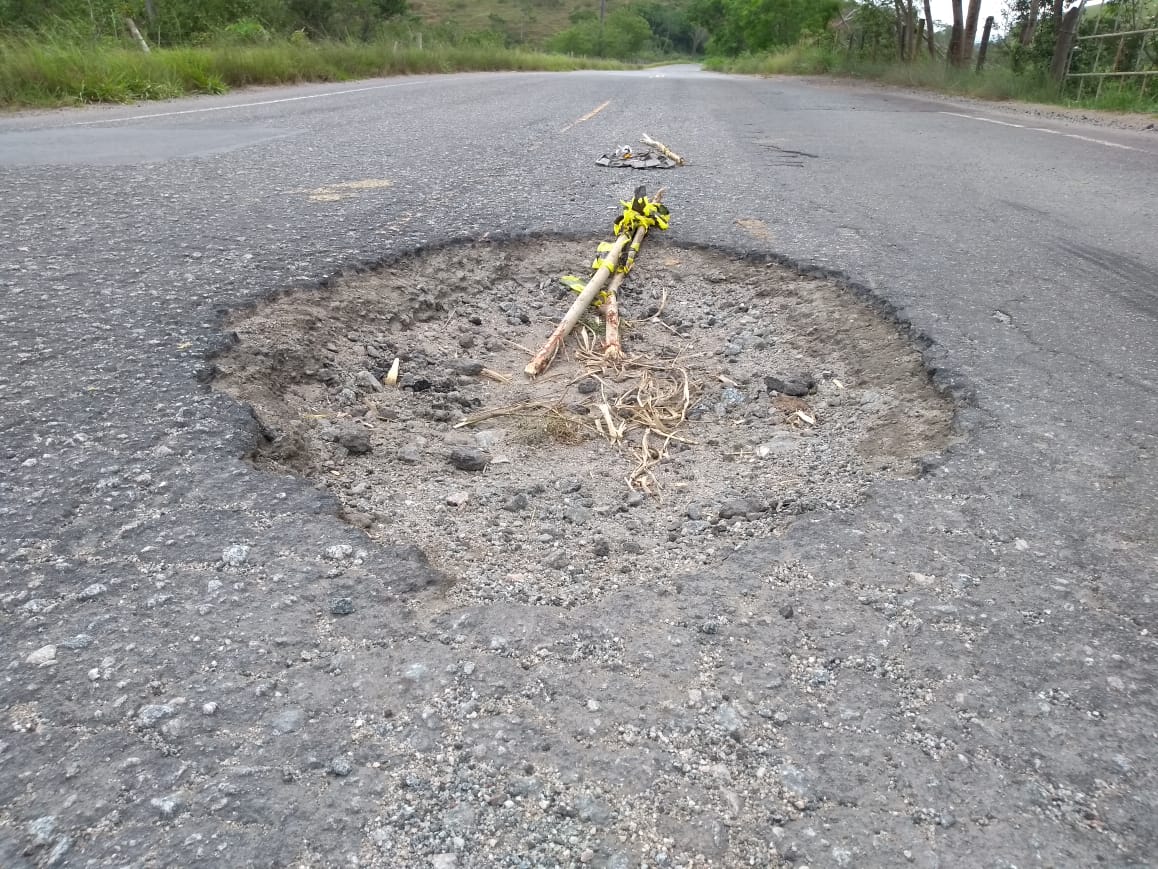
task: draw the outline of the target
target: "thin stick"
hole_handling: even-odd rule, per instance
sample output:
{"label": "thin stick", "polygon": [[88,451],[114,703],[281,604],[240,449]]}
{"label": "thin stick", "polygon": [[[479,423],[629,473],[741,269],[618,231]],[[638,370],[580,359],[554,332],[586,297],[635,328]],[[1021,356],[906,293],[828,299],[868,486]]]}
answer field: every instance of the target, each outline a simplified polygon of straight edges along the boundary
{"label": "thin stick", "polygon": [[[605,326],[603,355],[610,360],[619,360],[623,357],[620,335],[620,316],[616,292],[622,281],[614,280],[606,292],[606,299],[602,307]],[[625,277],[621,274],[617,274],[616,279]]]}
{"label": "thin stick", "polygon": [[500,372],[485,367],[480,370],[480,375],[494,381],[502,383],[510,383],[512,378],[509,376]]}
{"label": "thin stick", "polygon": [[536,377],[544,371],[574,327],[611,276],[614,264],[618,262],[624,248],[630,239],[628,235],[622,233],[604,259],[605,264],[599,268],[576,299],[560,323],[546,342],[525,368],[525,374],[530,377]]}
{"label": "thin stick", "polygon": [[617,292],[624,282],[647,231],[647,226],[642,226],[637,229],[631,245],[624,271],[617,272],[607,289],[605,301],[602,307],[605,323],[604,354],[608,359],[617,360],[623,358],[620,334],[620,319]]}
{"label": "thin stick", "polygon": [[529,415],[536,411],[549,411],[553,409],[553,405],[541,402],[527,401],[480,411],[456,423],[452,428],[456,429],[471,426],[499,416]]}
{"label": "thin stick", "polygon": [[[620,360],[623,355],[620,334],[620,318],[617,297],[617,292],[624,282],[634,263],[648,230],[648,226],[642,225],[636,231],[623,270],[616,273],[606,293],[607,298],[603,306],[605,325],[604,348],[604,356],[611,360]],[[652,201],[656,203],[662,203],[666,188],[660,188]]]}
{"label": "thin stick", "polygon": [[658,150],[665,156],[672,160],[678,165],[684,165],[684,159],[670,150],[667,146],[644,133],[641,139],[643,143]]}

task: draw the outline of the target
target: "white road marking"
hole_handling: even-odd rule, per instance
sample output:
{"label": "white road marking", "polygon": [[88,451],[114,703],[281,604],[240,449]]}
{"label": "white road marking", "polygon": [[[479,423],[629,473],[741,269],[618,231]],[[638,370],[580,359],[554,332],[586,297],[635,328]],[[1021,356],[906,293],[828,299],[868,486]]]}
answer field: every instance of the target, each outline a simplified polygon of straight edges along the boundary
{"label": "white road marking", "polygon": [[942,111],[940,113],[968,119],[975,120],[998,125],[1019,128],[1024,128],[1024,125],[1016,124],[988,118],[947,111]]}
{"label": "white road marking", "polygon": [[1117,148],[1127,150],[1142,150],[1133,147],[1105,140],[1087,137],[1077,134],[1065,134],[1067,137],[1075,139],[1103,145],[1109,147]]}
{"label": "white road marking", "polygon": [[940,111],[939,113],[956,117],[1020,129],[1028,129],[1034,131],[1052,134],[1123,150],[1150,153],[1144,149],[1105,140],[1045,128],[1029,127],[1022,125],[979,116],[947,111]]}
{"label": "white road marking", "polygon": [[415,84],[420,82],[400,82],[283,98],[200,108],[138,115],[118,118],[110,118],[72,124],[76,126],[84,126],[165,117],[222,111],[300,101],[378,90],[401,87],[408,84]]}

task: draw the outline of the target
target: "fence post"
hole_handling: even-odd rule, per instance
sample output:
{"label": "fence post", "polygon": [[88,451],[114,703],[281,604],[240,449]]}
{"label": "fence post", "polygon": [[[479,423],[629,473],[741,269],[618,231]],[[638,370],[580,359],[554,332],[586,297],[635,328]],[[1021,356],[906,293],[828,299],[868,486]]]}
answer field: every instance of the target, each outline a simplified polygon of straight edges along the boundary
{"label": "fence post", "polygon": [[950,65],[954,67],[960,67],[963,63],[964,21],[962,11],[962,0],[952,0],[953,21],[948,51],[948,60]]}
{"label": "fence post", "polygon": [[1063,17],[1059,28],[1056,45],[1049,72],[1051,79],[1060,84],[1066,75],[1070,54],[1074,44],[1078,27],[1078,22],[1084,3],[1070,9]]}
{"label": "fence post", "polygon": [[927,32],[928,50],[931,59],[935,59],[934,27],[931,10],[930,0],[924,0],[925,24]]}
{"label": "fence post", "polygon": [[136,24],[131,17],[125,16],[124,21],[131,34],[141,50],[146,54],[150,53],[150,48]]}
{"label": "fence post", "polygon": [[981,4],[981,0],[970,0],[968,8],[961,58],[963,62],[970,60],[973,55]]}
{"label": "fence post", "polygon": [[984,65],[985,61],[992,28],[994,21],[994,16],[988,16],[985,21],[981,43],[979,47],[976,67],[976,71],[980,72]]}

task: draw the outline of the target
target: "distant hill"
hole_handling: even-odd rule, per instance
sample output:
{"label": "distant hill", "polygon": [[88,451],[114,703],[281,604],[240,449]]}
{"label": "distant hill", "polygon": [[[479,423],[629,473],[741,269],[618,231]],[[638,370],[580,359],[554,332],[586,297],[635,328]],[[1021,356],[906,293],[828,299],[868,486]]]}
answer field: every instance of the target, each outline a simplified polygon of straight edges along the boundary
{"label": "distant hill", "polygon": [[[570,26],[572,13],[581,10],[598,13],[600,7],[599,0],[410,0],[409,5],[413,12],[429,24],[449,23],[467,31],[493,31],[505,33],[515,42],[537,45]],[[624,0],[607,0],[607,11],[629,4]]]}

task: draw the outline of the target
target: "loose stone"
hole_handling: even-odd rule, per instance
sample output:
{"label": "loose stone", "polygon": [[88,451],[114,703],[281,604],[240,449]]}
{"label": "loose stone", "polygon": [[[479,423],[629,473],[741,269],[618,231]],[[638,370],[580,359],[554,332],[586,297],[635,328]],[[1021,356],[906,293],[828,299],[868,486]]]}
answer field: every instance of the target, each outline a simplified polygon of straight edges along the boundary
{"label": "loose stone", "polygon": [[228,547],[222,551],[221,560],[225,565],[236,567],[241,565],[247,560],[250,550],[249,546],[239,544],[235,544]]}
{"label": "loose stone", "polygon": [[372,452],[369,429],[357,424],[346,424],[340,430],[336,441],[353,455],[362,455]]}
{"label": "loose stone", "polygon": [[460,447],[452,450],[449,454],[448,458],[451,464],[457,469],[470,472],[477,472],[485,469],[490,460],[490,456],[482,451],[477,449]]}
{"label": "loose stone", "polygon": [[355,607],[351,598],[347,597],[340,597],[332,600],[330,604],[330,612],[334,615],[347,615],[351,614],[355,611]]}
{"label": "loose stone", "polygon": [[43,667],[52,665],[56,663],[57,648],[56,645],[45,645],[29,654],[26,659],[26,663],[35,666]]}
{"label": "loose stone", "polygon": [[795,397],[804,397],[814,390],[816,381],[814,377],[808,374],[802,373],[797,375],[787,376],[783,379],[769,375],[764,378],[765,386],[768,390]]}
{"label": "loose stone", "polygon": [[529,500],[525,494],[521,493],[517,493],[504,503],[503,509],[509,512],[518,512],[526,509],[529,505]]}

